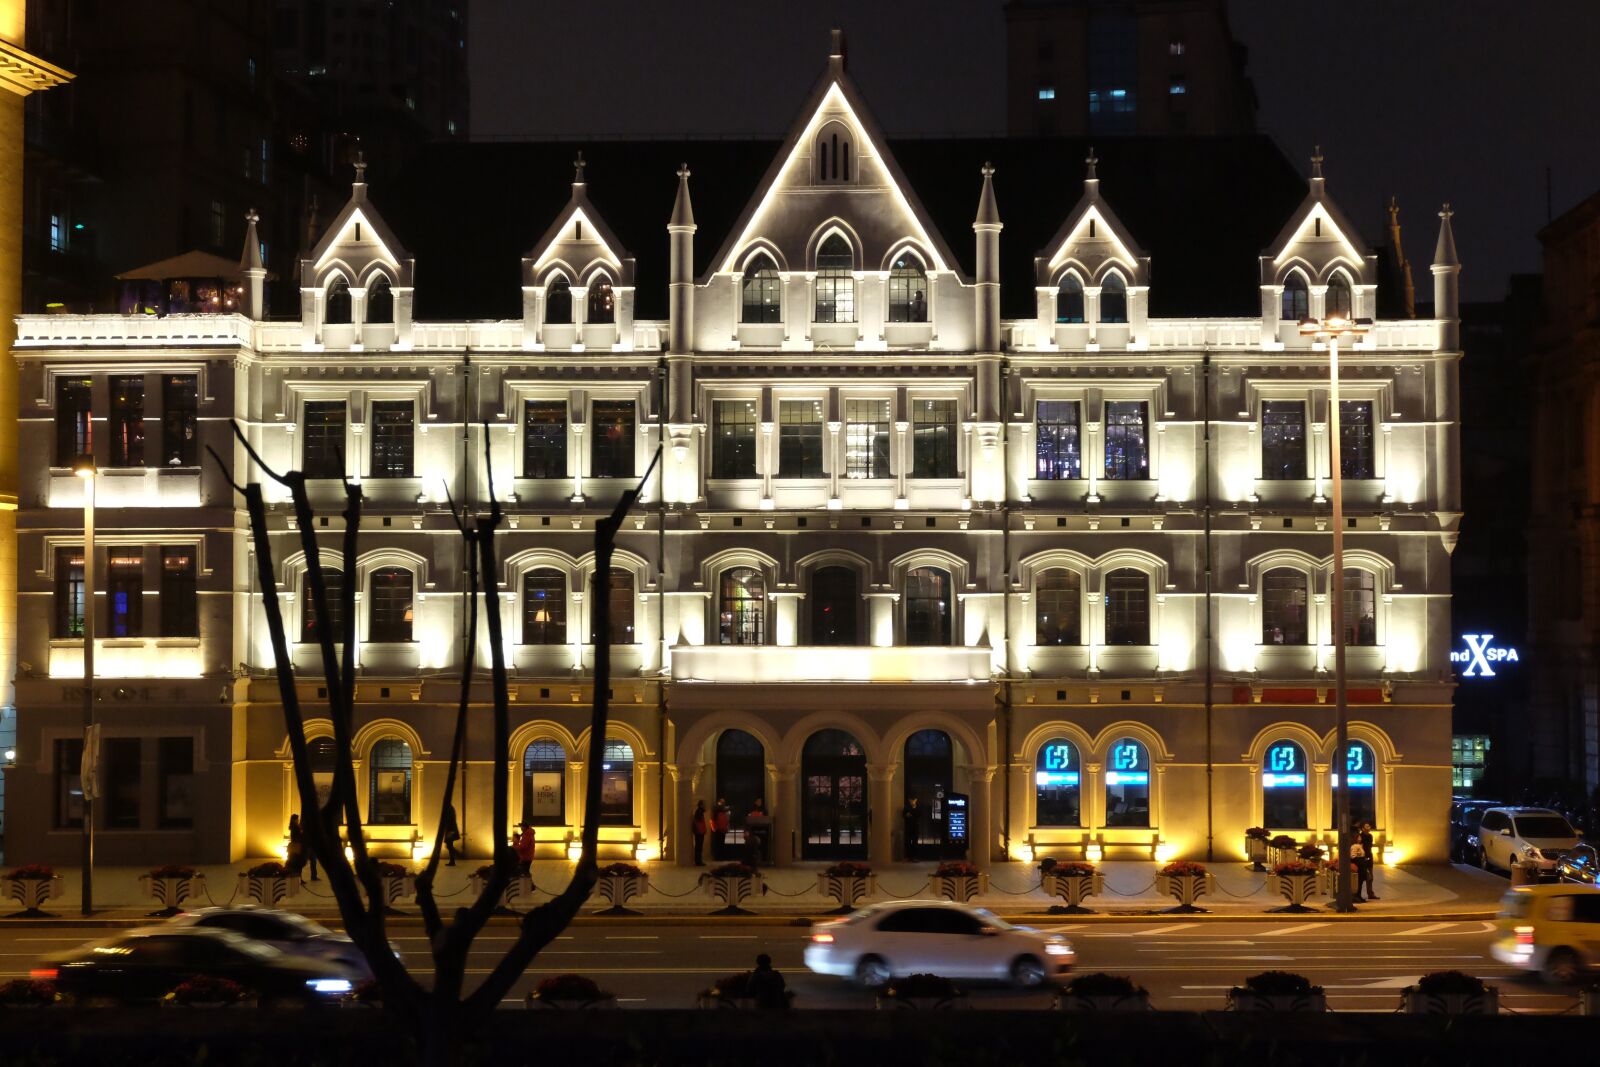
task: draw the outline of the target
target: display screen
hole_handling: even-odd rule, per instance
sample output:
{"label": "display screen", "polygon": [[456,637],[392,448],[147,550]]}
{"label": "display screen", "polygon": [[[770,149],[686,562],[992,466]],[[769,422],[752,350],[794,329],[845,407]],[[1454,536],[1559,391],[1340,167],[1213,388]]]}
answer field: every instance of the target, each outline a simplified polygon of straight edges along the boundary
{"label": "display screen", "polygon": [[946,829],[948,839],[953,842],[965,841],[967,837],[967,796],[960,794],[949,794],[946,799],[947,808]]}
{"label": "display screen", "polygon": [[1123,785],[1147,785],[1149,780],[1149,772],[1139,771],[1108,771],[1105,776],[1106,784],[1110,786]]}
{"label": "display screen", "polygon": [[1075,786],[1080,785],[1080,776],[1078,771],[1037,771],[1036,776],[1036,785],[1041,788],[1052,787]]}
{"label": "display screen", "polygon": [[1305,775],[1265,772],[1263,776],[1263,788],[1300,787],[1305,786]]}
{"label": "display screen", "polygon": [[[1350,775],[1350,784],[1351,788],[1373,787],[1375,777],[1371,774],[1354,773]],[[1340,777],[1337,773],[1332,776],[1332,784],[1334,788],[1338,788]]]}

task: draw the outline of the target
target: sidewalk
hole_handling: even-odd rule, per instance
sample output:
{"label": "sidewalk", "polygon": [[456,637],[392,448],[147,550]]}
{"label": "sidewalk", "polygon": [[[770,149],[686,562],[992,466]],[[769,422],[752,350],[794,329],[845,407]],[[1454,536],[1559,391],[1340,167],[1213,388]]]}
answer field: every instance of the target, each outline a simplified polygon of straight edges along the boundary
{"label": "sidewalk", "polygon": [[[1419,865],[1378,870],[1377,886],[1382,899],[1362,905],[1358,914],[1364,918],[1451,919],[1492,917],[1509,882],[1476,869],[1449,865]],[[822,915],[834,910],[838,903],[818,890],[818,876],[826,864],[801,864],[763,870],[764,887],[742,904],[746,910],[772,919]],[[650,891],[627,906],[648,918],[705,917],[720,907],[699,884],[700,869],[650,862],[640,866],[650,875]],[[1176,902],[1155,893],[1156,862],[1114,861],[1103,864],[1106,892],[1085,902],[1098,916],[1151,918]],[[1214,917],[1261,918],[1286,902],[1275,894],[1266,874],[1252,872],[1245,863],[1211,864],[1218,892],[1197,902]],[[989,888],[972,902],[1006,916],[1043,916],[1061,900],[1045,895],[1036,865],[998,862],[989,868]],[[159,906],[140,892],[138,868],[114,867],[95,869],[95,919],[119,925],[140,921]],[[897,864],[877,871],[877,891],[863,902],[935,896],[930,880],[935,864]],[[77,868],[60,869],[60,895],[43,906],[52,919],[14,918],[16,911],[0,906],[0,923],[79,920],[80,881]],[[238,875],[253,863],[204,867],[207,894],[187,906],[243,902]],[[474,860],[440,869],[436,891],[442,905],[458,906],[468,900],[468,878],[483,862]],[[307,882],[282,905],[311,916],[333,917],[338,910],[325,881]],[[532,868],[536,903],[565,887],[572,865],[562,861],[537,861]],[[1328,918],[1325,899],[1312,898],[1320,918]],[[597,896],[586,912],[604,906]],[[1298,920],[1298,914],[1272,917]]]}

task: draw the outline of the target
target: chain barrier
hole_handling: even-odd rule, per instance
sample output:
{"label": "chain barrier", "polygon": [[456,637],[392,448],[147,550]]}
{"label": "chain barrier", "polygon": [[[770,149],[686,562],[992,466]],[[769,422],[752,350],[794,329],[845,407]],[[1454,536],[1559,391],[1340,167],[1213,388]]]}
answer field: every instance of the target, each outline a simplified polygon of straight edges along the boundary
{"label": "chain barrier", "polygon": [[1041,879],[1040,883],[1017,891],[1011,891],[995,885],[991,880],[989,890],[1012,896],[1021,896],[1031,894],[1043,888],[1043,880]]}
{"label": "chain barrier", "polygon": [[885,895],[893,899],[913,899],[920,895],[923,890],[931,886],[932,878],[923,881],[918,887],[908,894],[898,894],[891,892],[885,887],[881,881],[878,884],[879,889],[883,891]]}
{"label": "chain barrier", "polygon": [[1108,892],[1121,896],[1130,897],[1141,896],[1154,890],[1156,880],[1152,879],[1151,883],[1133,892],[1124,892],[1108,885],[1104,887]]}
{"label": "chain barrier", "polygon": [[226,907],[231,906],[239,891],[240,880],[235,879],[233,891],[225,902],[219,905],[212,897],[209,890],[209,879],[206,879],[203,888],[207,901],[214,907]]}
{"label": "chain barrier", "polygon": [[786,893],[771,887],[769,883],[763,882],[763,886],[762,891],[763,895],[770,894],[782,897],[790,898],[802,896],[813,891],[816,886],[806,886],[795,892],[791,893]]}
{"label": "chain barrier", "polygon": [[1245,893],[1234,893],[1218,882],[1215,887],[1222,893],[1231,897],[1240,899],[1257,895],[1268,888],[1267,883],[1264,882],[1253,890]]}
{"label": "chain barrier", "polygon": [[680,893],[672,893],[664,890],[652,882],[649,887],[649,891],[670,898],[681,898],[700,891],[701,887],[698,883],[684,892]]}

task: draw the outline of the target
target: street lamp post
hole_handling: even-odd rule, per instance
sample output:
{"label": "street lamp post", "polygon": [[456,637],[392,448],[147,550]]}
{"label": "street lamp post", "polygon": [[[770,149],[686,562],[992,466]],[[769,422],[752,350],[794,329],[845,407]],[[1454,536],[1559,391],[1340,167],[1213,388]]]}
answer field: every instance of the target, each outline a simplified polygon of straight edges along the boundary
{"label": "street lamp post", "polygon": [[83,619],[83,755],[80,761],[80,792],[82,797],[81,914],[87,916],[93,912],[92,876],[94,849],[94,820],[92,787],[87,773],[97,762],[91,749],[94,706],[95,574],[94,570],[96,466],[92,456],[80,456],[74,464],[74,472],[84,482]]}
{"label": "street lamp post", "polygon": [[1332,580],[1329,598],[1334,649],[1335,690],[1337,725],[1333,762],[1335,778],[1335,814],[1337,833],[1337,875],[1334,911],[1353,912],[1350,865],[1351,838],[1348,767],[1339,767],[1340,761],[1348,763],[1348,718],[1346,664],[1346,636],[1344,630],[1344,585],[1342,459],[1340,418],[1338,340],[1343,335],[1358,337],[1370,328],[1370,320],[1358,320],[1336,315],[1320,319],[1307,319],[1300,323],[1300,333],[1327,340],[1329,356],[1329,415],[1331,520],[1333,539]]}

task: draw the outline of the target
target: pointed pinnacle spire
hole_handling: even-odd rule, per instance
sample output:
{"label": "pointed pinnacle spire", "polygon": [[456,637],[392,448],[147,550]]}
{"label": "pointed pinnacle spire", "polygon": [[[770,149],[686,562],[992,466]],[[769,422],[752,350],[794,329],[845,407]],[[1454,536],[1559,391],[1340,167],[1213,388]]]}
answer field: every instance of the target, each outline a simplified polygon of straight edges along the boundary
{"label": "pointed pinnacle spire", "polygon": [[1455,244],[1451,219],[1454,213],[1447,201],[1438,214],[1441,221],[1440,230],[1433,263],[1433,267],[1460,267]]}
{"label": "pointed pinnacle spire", "polygon": [[690,169],[686,162],[681,164],[676,173],[679,180],[678,189],[669,227],[694,227],[695,223],[688,181],[691,174]]}
{"label": "pointed pinnacle spire", "polygon": [[253,206],[245,214],[247,226],[245,236],[245,243],[240,263],[241,271],[264,270],[260,250],[260,243],[257,233],[257,224],[260,218]]}
{"label": "pointed pinnacle spire", "polygon": [[1085,179],[1088,181],[1097,180],[1097,165],[1099,160],[1094,148],[1091,146],[1085,159],[1086,171]]}
{"label": "pointed pinnacle spire", "polygon": [[830,44],[829,61],[830,67],[837,73],[844,69],[846,58],[846,48],[843,27],[834,26],[830,31]]}
{"label": "pointed pinnacle spire", "polygon": [[1001,221],[993,188],[992,178],[996,169],[991,163],[985,162],[981,169],[983,181],[980,203],[974,222],[974,228],[985,227],[1000,227]]}
{"label": "pointed pinnacle spire", "polygon": [[355,177],[355,184],[366,184],[365,173],[367,168],[367,164],[364,158],[364,150],[358,149],[354,163]]}
{"label": "pointed pinnacle spire", "polygon": [[1312,172],[1311,176],[1313,180],[1319,181],[1324,180],[1322,166],[1324,162],[1324,157],[1321,151],[1320,144],[1313,147],[1315,148],[1311,157]]}
{"label": "pointed pinnacle spire", "polygon": [[585,174],[586,162],[580,149],[577,153],[576,157],[573,163],[575,171],[573,185],[581,185],[585,183]]}

